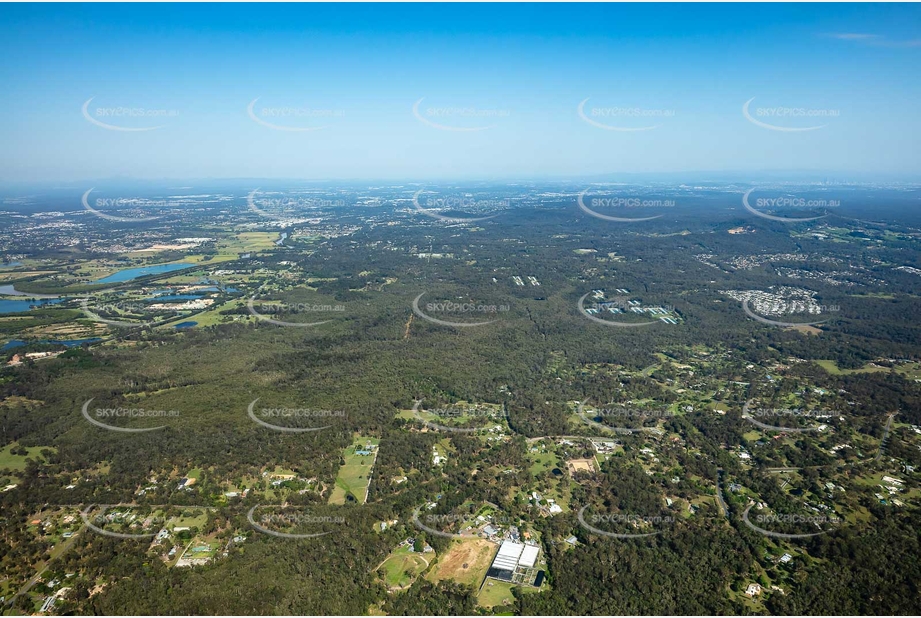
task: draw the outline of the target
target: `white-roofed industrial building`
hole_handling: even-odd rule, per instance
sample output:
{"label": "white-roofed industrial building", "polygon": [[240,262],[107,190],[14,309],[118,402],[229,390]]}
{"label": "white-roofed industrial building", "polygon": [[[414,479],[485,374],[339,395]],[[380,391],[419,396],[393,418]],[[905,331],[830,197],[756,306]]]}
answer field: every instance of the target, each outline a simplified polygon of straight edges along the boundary
{"label": "white-roofed industrial building", "polygon": [[530,583],[533,576],[531,569],[535,567],[540,550],[539,546],[524,544],[507,540],[502,542],[495,558],[486,576],[508,582]]}
{"label": "white-roofed industrial building", "polygon": [[517,543],[510,541],[503,541],[495,558],[492,566],[496,569],[513,571],[517,567],[521,554],[525,547],[523,544]]}
{"label": "white-roofed industrial building", "polygon": [[518,560],[520,566],[529,568],[534,567],[540,550],[539,547],[531,545],[525,545],[521,554]]}

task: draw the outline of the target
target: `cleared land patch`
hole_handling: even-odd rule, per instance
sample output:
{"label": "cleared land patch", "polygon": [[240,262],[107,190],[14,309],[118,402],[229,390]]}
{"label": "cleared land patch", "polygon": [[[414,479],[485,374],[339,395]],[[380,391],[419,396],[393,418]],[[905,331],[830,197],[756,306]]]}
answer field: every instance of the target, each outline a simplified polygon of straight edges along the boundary
{"label": "cleared land patch", "polygon": [[567,462],[567,465],[571,474],[578,472],[584,472],[595,473],[594,459],[574,459]]}
{"label": "cleared land patch", "polygon": [[489,567],[498,549],[496,544],[483,539],[471,539],[469,540],[454,540],[448,551],[438,562],[434,570],[428,575],[428,579],[435,582],[453,579],[456,583],[465,584],[477,588],[484,578]]}
{"label": "cleared land patch", "polygon": [[393,590],[406,588],[428,567],[430,559],[434,557],[434,553],[427,555],[409,551],[408,547],[403,547],[396,550],[377,568],[385,573],[383,578],[388,588]]}
{"label": "cleared land patch", "polygon": [[373,467],[378,451],[379,439],[371,437],[356,437],[350,446],[345,449],[342,454],[344,463],[339,469],[333,490],[329,499],[329,504],[338,505],[345,504],[350,496],[360,503],[365,503]]}
{"label": "cleared land patch", "polygon": [[[14,443],[0,449],[0,469],[8,468],[15,471],[24,470],[26,466],[26,459],[31,458],[35,460],[44,460],[40,452],[46,448],[52,451],[56,451],[56,447],[19,447]],[[27,452],[27,454],[16,454],[11,451],[15,450],[18,453],[20,448],[24,448]]]}

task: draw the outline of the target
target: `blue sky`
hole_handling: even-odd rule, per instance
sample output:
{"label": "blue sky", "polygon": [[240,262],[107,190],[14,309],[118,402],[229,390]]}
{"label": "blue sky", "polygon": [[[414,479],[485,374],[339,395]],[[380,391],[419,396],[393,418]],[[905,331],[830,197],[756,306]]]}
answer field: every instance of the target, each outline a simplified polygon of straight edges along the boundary
{"label": "blue sky", "polygon": [[[914,5],[675,5],[453,5],[13,5],[1,5],[0,74],[6,96],[0,98],[0,182],[141,178],[464,179],[571,177],[612,173],[808,170],[917,177],[921,166],[921,78],[921,7]],[[159,116],[111,115],[116,108],[152,110]],[[746,119],[741,108],[751,98],[748,116],[768,127]]]}

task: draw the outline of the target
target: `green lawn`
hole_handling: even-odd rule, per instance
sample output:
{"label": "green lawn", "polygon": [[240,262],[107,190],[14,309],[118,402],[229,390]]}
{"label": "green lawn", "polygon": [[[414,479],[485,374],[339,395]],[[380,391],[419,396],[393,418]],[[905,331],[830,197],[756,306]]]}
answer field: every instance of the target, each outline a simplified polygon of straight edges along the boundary
{"label": "green lawn", "polygon": [[898,366],[895,370],[899,373],[910,379],[921,379],[921,363],[908,363]]}
{"label": "green lawn", "polygon": [[531,475],[536,475],[542,472],[549,471],[560,466],[557,456],[552,452],[549,451],[545,453],[537,452],[530,452],[530,446],[527,455],[528,459],[532,462],[530,469]]}
{"label": "green lawn", "polygon": [[829,373],[833,375],[845,375],[857,373],[880,372],[890,371],[889,369],[884,367],[865,367],[858,369],[843,369],[839,368],[834,360],[815,360],[814,362],[824,369]]}
{"label": "green lawn", "polygon": [[380,567],[385,573],[384,580],[387,586],[391,588],[403,588],[409,586],[415,579],[428,565],[428,561],[433,558],[434,554],[425,555],[412,552],[407,548],[403,547],[393,552]]}
{"label": "green lawn", "polygon": [[31,458],[37,460],[43,460],[39,452],[46,448],[56,452],[55,447],[25,447],[28,452],[28,455],[14,455],[10,451],[17,446],[15,442],[0,450],[0,469],[8,468],[15,471],[23,470],[26,466],[26,459]]}
{"label": "green lawn", "polygon": [[477,598],[478,604],[486,607],[503,606],[512,604],[514,600],[512,592],[513,585],[508,583],[497,581],[489,578],[484,585]]}
{"label": "green lawn", "polygon": [[[492,579],[487,579],[477,597],[478,604],[487,608],[507,606],[511,606],[514,602],[514,597],[512,591],[517,585]],[[525,594],[538,592],[538,590],[529,586],[521,586],[520,590]]]}
{"label": "green lawn", "polygon": [[187,559],[192,558],[197,558],[212,557],[220,549],[221,545],[219,542],[203,537],[196,537],[189,546],[183,557]]}
{"label": "green lawn", "polygon": [[[531,474],[536,476],[543,473],[548,473],[555,468],[563,468],[559,458],[551,449],[546,452],[531,452],[530,447],[535,446],[541,447],[537,444],[528,446],[528,450],[526,454],[527,458],[531,463],[529,470]],[[546,498],[552,498],[557,502],[564,512],[568,512],[568,505],[570,497],[570,492],[568,487],[562,484],[560,478],[553,477],[550,481],[550,489],[541,489],[540,493]]]}
{"label": "green lawn", "polygon": [[183,515],[173,518],[169,523],[169,528],[182,527],[197,528],[201,529],[207,523],[208,511],[204,511],[199,515],[192,516],[194,515],[184,513]]}
{"label": "green lawn", "polygon": [[367,500],[367,492],[374,461],[376,457],[376,450],[370,455],[358,455],[355,450],[363,449],[365,445],[370,444],[375,446],[379,445],[380,439],[369,437],[357,437],[350,446],[343,451],[343,458],[345,462],[340,468],[328,504],[340,505],[345,504],[348,494],[352,494],[361,504]]}
{"label": "green lawn", "polygon": [[[198,327],[212,326],[230,321],[235,321],[220,313],[223,311],[228,311],[244,305],[244,301],[240,299],[234,299],[222,304],[218,303],[203,311],[182,316],[162,325],[162,328],[171,328],[178,324],[188,321],[195,321]],[[240,319],[251,320],[256,320],[248,315]]]}

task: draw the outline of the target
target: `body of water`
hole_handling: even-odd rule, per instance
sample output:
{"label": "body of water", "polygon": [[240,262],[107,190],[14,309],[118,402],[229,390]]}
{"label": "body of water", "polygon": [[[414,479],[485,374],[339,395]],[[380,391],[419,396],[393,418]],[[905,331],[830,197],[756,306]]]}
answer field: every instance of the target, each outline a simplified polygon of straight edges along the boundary
{"label": "body of water", "polygon": [[185,329],[195,327],[198,323],[195,321],[185,321],[175,325],[174,328],[179,329]]}
{"label": "body of water", "polygon": [[240,291],[236,288],[230,287],[210,286],[195,290],[195,293],[212,292],[221,292],[236,293]]}
{"label": "body of water", "polygon": [[44,340],[34,341],[12,340],[0,347],[0,351],[4,351],[22,346],[34,344],[47,344],[62,345],[66,347],[76,347],[88,343],[93,343],[101,341],[103,340],[100,338],[85,338],[87,339],[65,340]]}
{"label": "body of water", "polygon": [[102,279],[97,280],[95,283],[99,284],[118,283],[128,281],[145,276],[167,273],[188,268],[195,265],[187,263],[176,263],[174,264],[164,264],[126,269],[117,272]]}
{"label": "body of water", "polygon": [[56,295],[39,294],[23,292],[16,290],[14,286],[10,284],[5,285],[0,285],[0,295],[17,296],[39,299],[53,299],[60,298]]}
{"label": "body of water", "polygon": [[32,299],[24,300],[6,300],[0,299],[0,314],[17,313],[28,312],[34,306],[43,306],[62,302],[62,299],[40,299],[36,300]]}
{"label": "body of water", "polygon": [[0,265],[0,269],[7,268],[12,268],[23,265],[21,264],[23,263],[16,261],[18,262],[12,262],[1,264]]}
{"label": "body of water", "polygon": [[197,300],[204,297],[200,295],[190,294],[174,294],[170,295],[164,295],[146,299],[146,302],[154,303],[161,302],[188,301],[186,300]]}

